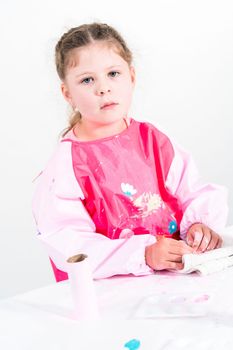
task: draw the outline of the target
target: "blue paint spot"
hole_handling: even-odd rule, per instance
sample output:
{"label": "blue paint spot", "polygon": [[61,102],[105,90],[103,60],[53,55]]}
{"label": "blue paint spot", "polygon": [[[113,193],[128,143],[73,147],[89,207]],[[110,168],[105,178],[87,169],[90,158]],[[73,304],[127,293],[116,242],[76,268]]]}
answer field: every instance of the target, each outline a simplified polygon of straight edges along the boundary
{"label": "blue paint spot", "polygon": [[129,192],[124,192],[125,195],[130,197],[131,195],[132,197],[132,193],[128,191]]}

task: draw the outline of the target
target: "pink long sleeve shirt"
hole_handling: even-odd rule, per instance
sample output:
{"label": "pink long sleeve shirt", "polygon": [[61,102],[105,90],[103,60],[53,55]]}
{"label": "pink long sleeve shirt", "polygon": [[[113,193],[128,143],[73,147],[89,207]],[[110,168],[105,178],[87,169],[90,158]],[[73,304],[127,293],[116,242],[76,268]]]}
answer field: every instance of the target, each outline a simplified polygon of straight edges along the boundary
{"label": "pink long sleeve shirt", "polygon": [[67,278],[67,258],[78,253],[86,253],[89,257],[94,278],[104,278],[119,274],[130,274],[138,275],[149,274],[155,272],[145,263],[145,246],[155,243],[157,235],[185,239],[187,230],[194,222],[204,223],[216,232],[221,232],[226,222],[227,215],[226,194],[225,188],[215,185],[201,183],[195,166],[190,156],[172,143],[168,137],[148,122],[140,122],[131,118],[126,120],[128,127],[119,134],[92,141],[79,141],[71,131],[61,140],[53,156],[37,180],[37,184],[33,200],[33,211],[38,231],[38,237],[45,247],[51,260],[57,281]]}

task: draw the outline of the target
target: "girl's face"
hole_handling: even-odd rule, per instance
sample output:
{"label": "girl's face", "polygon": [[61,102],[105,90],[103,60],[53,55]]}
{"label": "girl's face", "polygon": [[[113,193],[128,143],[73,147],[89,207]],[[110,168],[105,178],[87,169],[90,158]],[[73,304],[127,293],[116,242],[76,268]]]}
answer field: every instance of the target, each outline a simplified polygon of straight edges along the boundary
{"label": "girl's face", "polygon": [[[97,125],[104,125],[115,122],[126,116],[130,107],[135,80],[135,72],[133,67],[129,67],[128,63],[110,47],[103,43],[94,43],[84,48],[74,49],[74,62],[78,62],[76,65],[68,68],[65,79],[61,86],[63,95],[73,108],[78,110],[81,113],[83,121],[87,120]],[[104,104],[114,103],[113,105],[103,108]]]}

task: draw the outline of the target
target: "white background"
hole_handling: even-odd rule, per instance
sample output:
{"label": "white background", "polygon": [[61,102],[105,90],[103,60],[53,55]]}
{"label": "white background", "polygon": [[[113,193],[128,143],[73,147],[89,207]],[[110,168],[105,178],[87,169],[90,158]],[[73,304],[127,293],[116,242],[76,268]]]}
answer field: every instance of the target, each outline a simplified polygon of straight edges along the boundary
{"label": "white background", "polygon": [[66,127],[69,110],[60,92],[59,81],[56,75],[54,61],[54,46],[63,33],[72,27],[97,20],[114,26],[123,35],[134,55],[134,62],[137,73],[137,86],[130,116],[140,120],[148,120],[164,130],[186,149],[192,153],[204,180],[221,184],[229,188],[230,211],[228,224],[233,224],[233,119],[233,1],[195,0],[159,0],[141,2],[120,0],[111,1],[43,0],[36,2],[29,0],[14,1],[9,0],[0,4],[0,73],[1,135],[0,142],[1,170],[0,193],[0,276],[0,297],[9,296],[53,282],[54,278],[46,255],[35,236],[35,227],[31,212],[31,199],[33,191],[32,180],[43,168],[56,145],[60,131]]}

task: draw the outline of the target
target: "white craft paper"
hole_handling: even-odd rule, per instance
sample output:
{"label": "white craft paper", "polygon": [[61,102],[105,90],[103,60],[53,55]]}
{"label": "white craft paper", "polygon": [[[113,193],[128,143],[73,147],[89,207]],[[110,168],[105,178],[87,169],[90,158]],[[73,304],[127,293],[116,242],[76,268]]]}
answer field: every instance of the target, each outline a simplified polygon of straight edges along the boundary
{"label": "white craft paper", "polygon": [[175,272],[186,273],[190,273],[196,271],[203,275],[207,275],[216,272],[220,271],[233,266],[233,246],[229,246],[231,247],[220,248],[203,253],[199,254],[187,254],[183,255],[182,260],[184,264],[184,269]]}
{"label": "white craft paper", "polygon": [[91,270],[88,261],[87,255],[83,254],[79,254],[69,258],[67,261],[68,267],[68,272],[71,289],[74,305],[74,315],[75,319],[80,320],[99,320],[99,314],[97,300]]}

